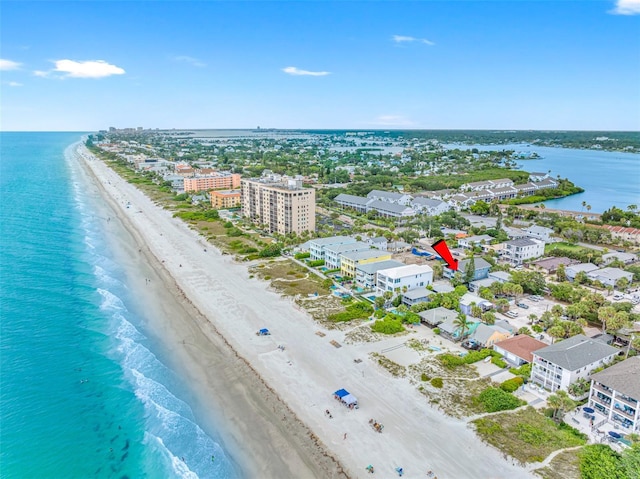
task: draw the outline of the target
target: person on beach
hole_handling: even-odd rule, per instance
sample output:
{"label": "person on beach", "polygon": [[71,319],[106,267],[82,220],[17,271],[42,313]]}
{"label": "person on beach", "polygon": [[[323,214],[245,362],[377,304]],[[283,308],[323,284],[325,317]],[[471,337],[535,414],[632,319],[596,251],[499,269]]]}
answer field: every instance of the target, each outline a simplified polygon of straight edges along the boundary
{"label": "person on beach", "polygon": [[344,439],[345,441],[347,437],[347,433],[344,433],[343,441]]}

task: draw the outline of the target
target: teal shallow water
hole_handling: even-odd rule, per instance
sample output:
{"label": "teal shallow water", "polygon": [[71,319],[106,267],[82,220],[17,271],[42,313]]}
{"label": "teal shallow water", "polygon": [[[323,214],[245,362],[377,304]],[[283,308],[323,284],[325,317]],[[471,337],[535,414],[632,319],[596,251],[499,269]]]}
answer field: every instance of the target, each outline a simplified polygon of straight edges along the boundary
{"label": "teal shallow water", "polygon": [[[199,427],[188,404],[179,395],[180,387],[173,373],[162,364],[159,353],[145,336],[137,311],[142,309],[127,286],[125,276],[105,242],[102,227],[103,219],[96,216],[76,172],[65,154],[65,147],[80,138],[80,133],[1,133],[0,190],[0,231],[2,242],[0,257],[0,478],[166,478],[170,477],[233,478],[237,475],[217,442]],[[216,453],[216,464],[211,464],[210,453]]]}

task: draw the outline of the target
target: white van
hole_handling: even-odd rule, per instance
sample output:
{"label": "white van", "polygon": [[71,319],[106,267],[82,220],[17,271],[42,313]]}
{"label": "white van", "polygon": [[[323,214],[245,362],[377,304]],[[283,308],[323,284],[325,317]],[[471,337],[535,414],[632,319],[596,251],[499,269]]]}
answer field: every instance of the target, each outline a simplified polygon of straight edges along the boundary
{"label": "white van", "polygon": [[613,298],[614,300],[618,301],[623,299],[624,297],[625,296],[621,293],[614,293]]}

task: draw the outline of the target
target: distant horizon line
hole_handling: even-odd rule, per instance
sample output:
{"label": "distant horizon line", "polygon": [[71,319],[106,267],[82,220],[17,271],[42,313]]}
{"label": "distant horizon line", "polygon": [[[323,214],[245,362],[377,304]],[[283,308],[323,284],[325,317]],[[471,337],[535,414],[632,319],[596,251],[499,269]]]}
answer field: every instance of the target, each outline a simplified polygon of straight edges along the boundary
{"label": "distant horizon line", "polygon": [[[463,131],[486,132],[595,132],[602,133],[606,132],[613,133],[636,133],[640,134],[640,130],[615,130],[593,129],[520,129],[507,128],[505,129],[491,128],[486,128],[482,129],[474,128],[179,128],[175,127],[173,128],[144,128],[140,131],[227,131],[250,131],[254,132],[261,131],[334,131],[338,132],[345,131],[367,132],[408,131]],[[90,130],[48,130],[0,130],[0,133],[89,133],[103,131],[108,131],[108,129]],[[116,130],[135,129],[138,127],[123,127]]]}

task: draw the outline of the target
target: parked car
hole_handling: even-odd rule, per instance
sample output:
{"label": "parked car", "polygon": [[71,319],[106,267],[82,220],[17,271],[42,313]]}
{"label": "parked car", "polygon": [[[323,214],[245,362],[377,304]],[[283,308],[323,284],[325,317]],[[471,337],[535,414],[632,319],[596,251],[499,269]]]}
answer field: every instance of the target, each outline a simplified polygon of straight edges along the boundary
{"label": "parked car", "polygon": [[507,316],[512,318],[516,318],[518,315],[518,313],[514,311],[508,311],[504,313]]}
{"label": "parked car", "polygon": [[517,303],[517,306],[523,309],[529,309],[529,306],[524,303],[520,302],[521,303]]}

